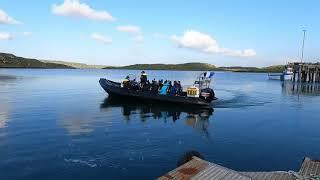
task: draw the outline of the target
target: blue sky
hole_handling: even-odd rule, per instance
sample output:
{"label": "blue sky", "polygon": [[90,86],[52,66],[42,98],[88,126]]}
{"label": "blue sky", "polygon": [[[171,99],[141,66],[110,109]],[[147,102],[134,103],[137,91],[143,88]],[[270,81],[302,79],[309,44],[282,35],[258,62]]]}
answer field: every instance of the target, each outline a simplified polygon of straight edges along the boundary
{"label": "blue sky", "polygon": [[277,1],[273,0],[266,1],[246,0],[239,1],[227,0],[222,1],[210,0],[163,0],[159,1],[141,0],[137,1],[123,0],[32,0],[25,1],[17,0],[0,0],[0,51],[13,53],[19,56],[56,60],[65,60],[92,64],[115,65],[124,65],[138,63],[169,63],[202,62],[214,64],[220,66],[266,66],[274,64],[283,64],[287,61],[300,58],[301,51],[302,29],[307,28],[305,58],[309,61],[319,60],[320,34],[320,1],[314,0]]}

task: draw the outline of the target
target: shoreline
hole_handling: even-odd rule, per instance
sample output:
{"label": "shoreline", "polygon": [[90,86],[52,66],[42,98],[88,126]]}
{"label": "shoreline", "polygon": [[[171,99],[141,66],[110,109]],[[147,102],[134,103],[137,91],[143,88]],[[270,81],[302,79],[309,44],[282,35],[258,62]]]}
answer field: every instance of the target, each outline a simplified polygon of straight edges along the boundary
{"label": "shoreline", "polygon": [[246,73],[280,73],[283,71],[267,71],[263,70],[259,71],[241,70],[237,70],[219,69],[211,69],[213,70],[207,69],[200,70],[198,69],[192,70],[191,68],[190,70],[184,69],[148,69],[150,68],[142,69],[143,68],[139,69],[123,68],[74,68],[55,68],[37,67],[0,67],[0,69],[51,69],[70,70],[143,70],[162,71],[202,71],[210,71],[223,72],[227,72]]}
{"label": "shoreline", "polygon": [[4,53],[0,53],[0,68],[11,68],[34,69],[111,69],[134,70],[156,70],[179,71],[223,71],[236,72],[259,73],[265,73],[282,72],[285,66],[286,65],[274,65],[266,67],[253,67],[231,66],[224,66],[218,67],[212,64],[207,63],[195,62],[189,62],[177,64],[164,64],[160,63],[152,64],[136,64],[120,66],[96,65],[65,61],[40,60],[36,59],[20,57],[13,54]]}

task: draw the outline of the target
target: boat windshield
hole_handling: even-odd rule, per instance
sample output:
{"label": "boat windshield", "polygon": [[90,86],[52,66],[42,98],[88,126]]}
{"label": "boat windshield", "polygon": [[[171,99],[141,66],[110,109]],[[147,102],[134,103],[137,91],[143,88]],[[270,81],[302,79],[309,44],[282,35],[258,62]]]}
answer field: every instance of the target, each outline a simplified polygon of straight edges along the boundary
{"label": "boat windshield", "polygon": [[194,83],[194,86],[198,86],[200,88],[198,89],[203,89],[211,87],[210,86],[212,76],[216,73],[213,72],[203,72],[205,73],[201,73],[197,78]]}

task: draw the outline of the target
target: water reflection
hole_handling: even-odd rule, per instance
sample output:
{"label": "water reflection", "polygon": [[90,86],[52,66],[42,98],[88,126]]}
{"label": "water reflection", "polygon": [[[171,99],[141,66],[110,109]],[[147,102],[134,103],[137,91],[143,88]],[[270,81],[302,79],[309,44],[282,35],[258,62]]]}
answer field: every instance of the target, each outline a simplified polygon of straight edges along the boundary
{"label": "water reflection", "polygon": [[9,108],[5,103],[1,102],[0,107],[0,129],[3,128],[5,128],[6,127],[9,120]]}
{"label": "water reflection", "polygon": [[299,94],[303,95],[316,96],[320,95],[320,83],[308,83],[290,82],[282,82],[282,92],[283,94],[294,95],[299,95]]}
{"label": "water reflection", "polygon": [[93,130],[93,129],[90,124],[90,117],[86,117],[85,115],[81,114],[82,115],[64,114],[59,122],[59,124],[67,130],[70,135],[78,135],[91,133]]}
{"label": "water reflection", "polygon": [[9,95],[7,95],[8,89],[9,89],[8,82],[9,82],[17,79],[16,78],[15,76],[4,75],[0,74],[0,129],[7,127],[8,121],[9,123],[9,103],[8,103],[10,100],[11,99]]}
{"label": "water reflection", "polygon": [[6,75],[0,74],[0,81],[5,81],[14,80],[18,78],[16,76]]}
{"label": "water reflection", "polygon": [[184,120],[185,124],[197,130],[202,134],[208,136],[209,119],[213,112],[213,108],[209,108],[203,109],[205,108],[182,106],[174,105],[166,103],[157,103],[138,101],[127,99],[122,98],[108,97],[103,102],[100,107],[104,111],[110,111],[111,108],[121,108],[122,114],[124,118],[128,121],[138,116],[141,121],[145,121],[149,118],[157,119],[159,120],[163,120],[165,123],[169,121],[175,122],[178,120]]}

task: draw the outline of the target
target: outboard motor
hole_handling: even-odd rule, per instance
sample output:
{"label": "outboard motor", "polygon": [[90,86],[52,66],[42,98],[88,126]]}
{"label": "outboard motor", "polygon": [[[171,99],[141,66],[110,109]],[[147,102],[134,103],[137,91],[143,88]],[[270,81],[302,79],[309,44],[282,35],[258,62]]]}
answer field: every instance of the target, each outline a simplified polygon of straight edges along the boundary
{"label": "outboard motor", "polygon": [[215,99],[215,95],[214,91],[210,88],[204,88],[206,89],[202,89],[200,94],[200,98],[204,99],[206,102],[210,102]]}
{"label": "outboard motor", "polygon": [[200,94],[199,97],[207,102],[211,102],[212,100],[216,100],[215,94],[213,90],[213,89],[210,88],[211,79],[214,75],[216,73],[212,72],[207,72],[200,74],[200,75],[197,79],[194,84],[194,86],[198,86],[200,90]]}

